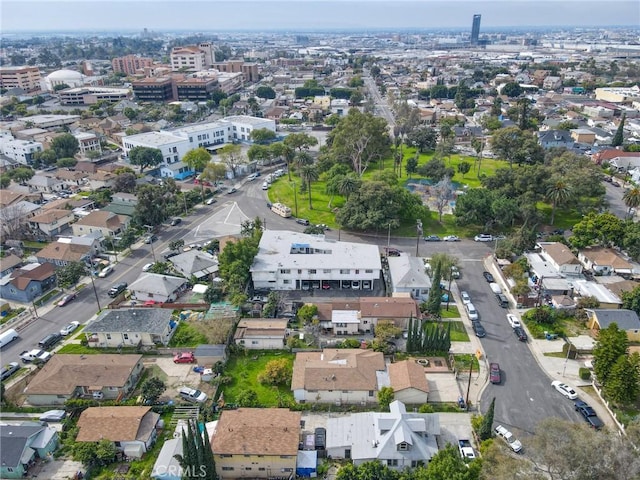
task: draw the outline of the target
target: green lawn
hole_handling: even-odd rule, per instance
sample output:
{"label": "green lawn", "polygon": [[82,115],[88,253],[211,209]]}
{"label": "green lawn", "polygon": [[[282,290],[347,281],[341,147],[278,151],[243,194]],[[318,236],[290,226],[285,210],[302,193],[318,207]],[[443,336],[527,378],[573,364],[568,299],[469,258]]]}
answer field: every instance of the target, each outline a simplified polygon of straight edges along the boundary
{"label": "green lawn", "polygon": [[277,387],[268,386],[261,384],[257,381],[257,377],[269,360],[287,358],[292,368],[295,355],[287,352],[246,351],[245,353],[234,355],[228,361],[224,375],[231,378],[231,382],[220,387],[224,393],[225,402],[234,403],[239,393],[250,389],[256,391],[260,407],[279,407],[278,396],[293,404],[293,396],[289,385]]}
{"label": "green lawn", "polygon": [[450,340],[457,342],[469,342],[469,337],[465,329],[464,325],[462,321],[451,321],[451,335]]}
{"label": "green lawn", "polygon": [[120,349],[116,348],[97,348],[85,346],[81,344],[74,343],[64,345],[57,353],[62,354],[104,354],[113,353],[130,354],[134,354],[138,353],[135,347],[129,347]]}
{"label": "green lawn", "polygon": [[445,306],[441,311],[441,318],[459,318],[460,314],[456,305],[450,303],[448,311]]}

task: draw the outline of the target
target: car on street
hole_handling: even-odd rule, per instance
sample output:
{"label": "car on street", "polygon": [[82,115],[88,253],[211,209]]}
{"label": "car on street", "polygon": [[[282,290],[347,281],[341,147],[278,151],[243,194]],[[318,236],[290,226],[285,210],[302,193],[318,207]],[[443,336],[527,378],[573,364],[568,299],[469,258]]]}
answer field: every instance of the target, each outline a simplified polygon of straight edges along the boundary
{"label": "car on street", "polygon": [[574,402],[575,410],[579,412],[584,418],[587,423],[593,428],[597,430],[601,429],[605,425],[602,421],[597,415],[594,409],[585,402],[581,401]]}
{"label": "car on street", "polygon": [[447,236],[446,236],[442,239],[446,242],[456,242],[460,241],[459,237],[455,235],[449,235]]}
{"label": "car on street", "polygon": [[468,302],[465,306],[469,318],[472,322],[478,320],[479,320],[479,315],[477,310],[473,304]]}
{"label": "car on street", "polygon": [[114,266],[112,265],[108,265],[105,267],[99,272],[98,277],[103,278],[107,277],[110,274],[114,271]]}
{"label": "car on street", "polygon": [[493,275],[490,273],[486,271],[484,271],[482,275],[484,275],[483,276],[487,282],[492,283],[495,281]]}
{"label": "car on street", "polygon": [[212,198],[209,198],[206,202],[207,205],[211,205],[217,202],[217,201],[214,197],[210,197]]}
{"label": "car on street", "polygon": [[78,321],[72,321],[62,329],[60,331],[60,335],[65,336],[69,335],[71,333],[76,330],[79,326],[80,325]]}
{"label": "car on street", "polygon": [[614,180],[611,183],[612,185],[616,187],[620,187],[621,185],[618,181]]}
{"label": "car on street", "polygon": [[154,263],[147,263],[142,267],[142,271],[145,272],[147,272],[153,267]]}
{"label": "car on street", "polygon": [[112,288],[108,291],[108,295],[112,298],[116,297],[120,294],[125,291],[128,285],[126,282],[121,282],[117,284],[111,287]]}
{"label": "car on street", "polygon": [[233,187],[226,193],[228,194],[232,194],[237,192],[238,190],[234,187]]}
{"label": "car on street", "polygon": [[460,291],[461,299],[464,305],[471,303],[471,300],[469,294],[465,291]]}
{"label": "car on street", "polygon": [[63,307],[65,306],[77,297],[77,293],[74,292],[66,295],[62,297],[62,298],[57,304],[58,307]]}
{"label": "car on street", "polygon": [[66,410],[50,410],[43,413],[38,419],[39,421],[46,422],[61,422],[66,416]]}
{"label": "car on street", "polygon": [[486,336],[486,331],[482,325],[479,321],[473,321],[472,323],[472,327],[477,337],[481,338]]}
{"label": "car on street", "polygon": [[489,234],[479,234],[474,237],[474,241],[477,242],[489,242],[493,241],[493,236]]}
{"label": "car on street", "polygon": [[430,235],[423,237],[424,241],[429,242],[437,242],[441,241],[440,237],[436,235]]}
{"label": "car on street", "polygon": [[153,235],[147,235],[144,240],[145,244],[150,244],[157,240],[157,236],[152,234]]}
{"label": "car on street", "polygon": [[18,362],[10,362],[2,367],[0,375],[0,380],[3,381],[10,377],[17,372],[20,368],[20,366]]}
{"label": "car on street", "polygon": [[527,335],[523,328],[521,327],[517,327],[513,328],[514,333],[517,337],[519,341],[526,342],[527,340]]}
{"label": "car on street", "polygon": [[174,355],[173,362],[177,364],[180,363],[189,363],[191,364],[196,362],[196,360],[193,353],[191,352],[182,352]]}
{"label": "car on street", "polygon": [[556,380],[551,383],[551,386],[568,399],[575,400],[578,396],[577,392],[571,387],[566,384]]}
{"label": "car on street", "polygon": [[501,382],[501,372],[500,367],[498,363],[490,363],[490,382],[493,384],[500,384]]}
{"label": "car on street", "polygon": [[258,176],[258,174],[257,173],[253,173],[251,174],[247,177],[248,182],[249,181],[252,181],[256,179]]}
{"label": "car on street", "polygon": [[296,223],[300,224],[301,225],[308,226],[310,224],[309,220],[300,218],[298,218],[297,220],[296,218]]}
{"label": "car on street", "polygon": [[505,441],[511,449],[513,451],[516,453],[520,452],[522,450],[522,446],[521,442],[516,439],[513,434],[502,425],[498,425],[494,430],[497,435],[505,440]]}
{"label": "car on street", "polygon": [[181,218],[173,218],[170,223],[171,226],[175,226],[181,223]]}
{"label": "car on street", "polygon": [[512,328],[520,327],[522,326],[520,321],[515,314],[507,314],[506,316],[509,323]]}

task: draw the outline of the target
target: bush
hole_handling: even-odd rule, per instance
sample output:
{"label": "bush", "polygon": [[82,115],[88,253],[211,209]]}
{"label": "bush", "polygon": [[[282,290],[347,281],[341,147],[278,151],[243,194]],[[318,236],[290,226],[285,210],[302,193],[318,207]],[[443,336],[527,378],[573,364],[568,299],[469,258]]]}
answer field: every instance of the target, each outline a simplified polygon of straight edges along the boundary
{"label": "bush", "polygon": [[591,376],[591,371],[587,368],[581,367],[579,370],[579,377],[583,380],[589,380]]}

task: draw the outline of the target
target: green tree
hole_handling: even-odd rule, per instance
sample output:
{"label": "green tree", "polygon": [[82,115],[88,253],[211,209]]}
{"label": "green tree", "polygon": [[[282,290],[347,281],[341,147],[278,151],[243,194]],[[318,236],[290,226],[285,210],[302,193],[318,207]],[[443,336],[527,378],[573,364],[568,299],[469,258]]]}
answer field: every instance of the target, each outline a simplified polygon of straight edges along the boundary
{"label": "green tree", "polygon": [[626,332],[618,327],[617,323],[612,323],[607,328],[598,330],[597,342],[593,350],[594,362],[594,372],[599,382],[606,387],[607,383],[616,363],[621,356],[627,355],[629,343]]}
{"label": "green tree", "polygon": [[386,465],[379,461],[369,461],[356,466],[350,463],[346,464],[339,469],[335,477],[336,480],[400,480],[400,474]]}
{"label": "green tree", "polygon": [[239,392],[235,400],[237,404],[242,407],[256,407],[259,405],[258,396],[254,390],[250,389],[246,389]]}
{"label": "green tree", "polygon": [[182,480],[218,480],[215,468],[215,463],[211,447],[206,429],[202,433],[195,419],[189,419],[187,422],[187,432],[182,428],[182,443],[183,451],[182,455],[178,454],[174,456],[178,461],[183,470]]}
{"label": "green tree", "polygon": [[632,216],[631,213],[633,209],[637,209],[640,204],[640,188],[636,186],[627,190],[626,190],[622,197],[624,202],[628,209],[628,215]]}
{"label": "green tree", "polygon": [[405,166],[405,170],[409,179],[412,175],[413,174],[417,172],[418,160],[416,157],[411,157],[407,159]]}
{"label": "green tree", "polygon": [[200,176],[201,180],[203,180],[215,183],[225,178],[227,170],[227,168],[224,164],[215,162],[209,162],[205,167]]}
{"label": "green tree", "polygon": [[483,417],[483,419],[477,432],[478,437],[482,441],[490,439],[492,436],[493,429],[492,428],[494,418],[495,404],[495,396],[491,402],[491,403],[487,412]]}
{"label": "green tree", "polygon": [[318,315],[318,309],[317,305],[313,304],[306,304],[299,308],[296,314],[299,320],[305,323],[311,322],[314,316]]}
{"label": "green tree", "polygon": [[351,194],[358,191],[362,184],[362,180],[353,173],[351,173],[343,176],[343,177],[339,182],[337,186],[339,193],[344,196],[348,200]]}
{"label": "green tree", "polygon": [[442,159],[435,156],[424,164],[419,166],[417,170],[419,174],[427,177],[436,183],[446,177],[452,178],[455,174],[455,172],[452,167],[447,167]]}
{"label": "green tree", "polygon": [[114,192],[134,193],[136,188],[136,177],[134,173],[124,172],[117,175],[115,179],[113,188]]}
{"label": "green tree", "polygon": [[554,224],[556,208],[566,203],[571,198],[572,190],[565,180],[561,179],[555,179],[547,190],[547,199],[551,202],[552,208],[550,221],[550,225]]}
{"label": "green tree", "polygon": [[420,153],[426,153],[435,150],[437,142],[437,133],[430,127],[425,126],[412,130],[407,136],[407,143],[412,146],[416,147]]}
{"label": "green tree", "polygon": [[259,129],[253,129],[250,135],[252,140],[252,141],[258,144],[264,144],[268,143],[276,138],[276,133],[270,129],[264,128]]}
{"label": "green tree", "polygon": [[426,312],[435,317],[439,317],[441,312],[442,292],[441,286],[442,272],[442,263],[439,262],[432,266],[432,285],[429,291],[429,295],[426,304]]}
{"label": "green tree", "polygon": [[83,275],[87,273],[86,271],[86,267],[83,263],[79,262],[71,262],[66,265],[58,269],[56,273],[59,288],[65,289],[69,288],[77,283]]}
{"label": "green tree", "polygon": [[160,224],[169,217],[169,213],[166,207],[167,203],[171,203],[176,202],[174,196],[162,186],[144,184],[138,186],[136,190],[137,200],[134,213],[134,218],[139,225],[150,225],[155,226]]}
{"label": "green tree", "polygon": [[55,137],[51,143],[51,150],[53,150],[58,158],[62,158],[73,157],[79,150],[79,142],[72,134],[66,133],[59,136]]}
{"label": "green tree", "polygon": [[522,93],[522,89],[517,82],[509,82],[503,85],[501,92],[502,94],[507,96],[511,98],[519,97]]}
{"label": "green tree", "polygon": [[583,216],[581,221],[574,225],[572,231],[572,235],[569,239],[572,246],[579,249],[594,245],[610,246],[613,245],[620,245],[625,231],[623,221],[618,218],[614,215],[608,212],[600,214],[594,212],[590,212]]}
{"label": "green tree", "polygon": [[556,126],[557,131],[558,130],[564,130],[568,131],[571,130],[576,129],[580,126],[578,124],[572,121],[568,120],[561,122]]}
{"label": "green tree", "polygon": [[384,386],[378,391],[377,396],[378,402],[381,410],[388,411],[390,403],[394,401],[394,392],[393,388],[388,386]]}
{"label": "green tree", "polygon": [[232,173],[233,178],[237,177],[237,170],[239,165],[245,163],[242,156],[242,149],[240,145],[236,144],[227,144],[218,150],[218,154],[221,161]]}
{"label": "green tree", "polygon": [[544,151],[538,143],[537,139],[534,134],[516,127],[508,127],[496,131],[491,138],[491,143],[492,149],[499,157],[508,161],[511,168],[514,162],[518,164],[533,164],[542,162],[544,158]]}
{"label": "green tree", "polygon": [[23,184],[29,180],[35,175],[35,171],[29,167],[19,167],[11,170],[7,173],[13,180],[17,183]]}
{"label": "green tree", "polygon": [[614,147],[617,147],[622,145],[624,141],[624,126],[626,118],[625,114],[623,114],[615,134],[614,135],[611,145]]}
{"label": "green tree", "polygon": [[309,150],[309,148],[318,144],[318,139],[306,133],[293,133],[286,136],[283,141],[284,145],[300,152],[304,150]]}
{"label": "green tree", "polygon": [[128,155],[130,164],[140,167],[140,172],[143,172],[146,167],[154,167],[161,164],[163,161],[162,153],[159,149],[139,146],[136,146],[130,150]]}
{"label": "green tree", "polygon": [[262,371],[258,374],[257,378],[260,383],[270,385],[287,385],[290,383],[292,375],[292,367],[288,359],[283,358],[268,361]]}
{"label": "green tree", "polygon": [[258,97],[266,99],[275,99],[276,95],[276,94],[275,90],[271,87],[262,85],[257,88],[255,93]]}
{"label": "green tree", "polygon": [[3,174],[1,175],[0,176],[0,187],[1,189],[5,189],[10,185],[11,181],[11,177],[7,174]]}
{"label": "green tree", "polygon": [[640,392],[640,373],[638,359],[638,353],[634,352],[635,359],[625,354],[620,355],[611,368],[607,378],[607,382],[604,386],[604,391],[608,398],[618,405],[628,404],[636,401]]}
{"label": "green tree", "polygon": [[202,172],[210,161],[211,159],[211,155],[203,146],[198,148],[187,151],[181,161],[191,169],[197,172]]}
{"label": "green tree", "polygon": [[461,173],[463,178],[469,172],[471,168],[471,164],[469,162],[463,161],[458,164],[457,169],[459,173]]}
{"label": "green tree", "polygon": [[71,158],[62,158],[58,160],[57,159],[56,166],[59,168],[70,168],[75,167],[76,163],[77,165],[77,161],[75,158],[69,157]]}
{"label": "green tree", "polygon": [[457,448],[451,444],[447,444],[444,448],[439,450],[430,460],[426,467],[420,467],[414,471],[413,480],[478,480],[482,462],[476,461],[467,464],[461,457]]}
{"label": "green tree", "polygon": [[138,116],[138,112],[134,109],[130,107],[125,107],[124,111],[123,109],[123,114],[131,121],[135,120]]}
{"label": "green tree", "polygon": [[141,393],[146,402],[151,403],[155,403],[165,390],[166,386],[164,382],[158,377],[151,377],[144,381],[141,387]]}
{"label": "green tree", "polygon": [[312,202],[312,182],[319,180],[319,174],[316,167],[313,165],[304,165],[300,172],[301,179],[302,178],[307,186],[308,190],[309,202],[309,209],[311,210],[313,209]]}

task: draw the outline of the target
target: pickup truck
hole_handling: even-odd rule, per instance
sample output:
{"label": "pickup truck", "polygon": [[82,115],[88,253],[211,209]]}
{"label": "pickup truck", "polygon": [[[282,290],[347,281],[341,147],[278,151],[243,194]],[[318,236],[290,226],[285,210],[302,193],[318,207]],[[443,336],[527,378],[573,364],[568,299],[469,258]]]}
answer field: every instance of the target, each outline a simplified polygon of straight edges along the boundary
{"label": "pickup truck", "polygon": [[575,405],[575,410],[579,412],[585,419],[586,422],[593,428],[597,430],[601,429],[605,425],[602,421],[597,415],[594,409],[585,402],[581,401],[576,401],[574,405]]}
{"label": "pickup truck", "polygon": [[34,361],[39,360],[45,363],[52,357],[51,353],[38,349],[34,349],[29,351],[24,351],[20,353],[20,357],[23,363],[29,363]]}
{"label": "pickup truck", "polygon": [[517,453],[522,450],[522,446],[521,442],[516,439],[511,432],[507,430],[503,425],[499,425],[495,428],[495,432],[499,437],[503,438],[508,445],[511,449],[513,451]]}
{"label": "pickup truck", "polygon": [[458,445],[461,456],[465,461],[475,460],[476,456],[471,444],[471,442],[467,439],[463,439],[458,441]]}

